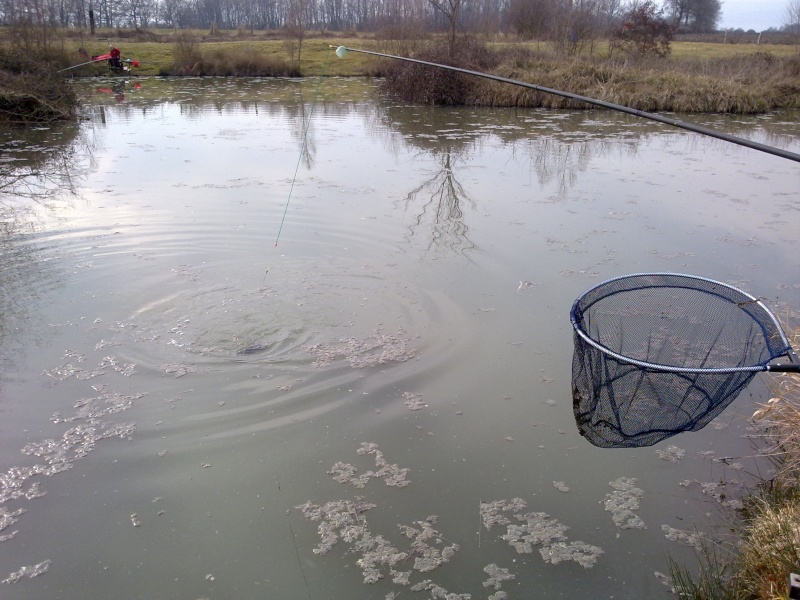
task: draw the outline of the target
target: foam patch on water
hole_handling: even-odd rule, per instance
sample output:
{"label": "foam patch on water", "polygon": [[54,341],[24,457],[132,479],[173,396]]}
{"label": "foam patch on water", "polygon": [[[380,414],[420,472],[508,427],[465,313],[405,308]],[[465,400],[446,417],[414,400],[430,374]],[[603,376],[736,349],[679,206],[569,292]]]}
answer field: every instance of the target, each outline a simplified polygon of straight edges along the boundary
{"label": "foam patch on water", "polygon": [[630,478],[622,477],[608,484],[615,490],[603,499],[604,509],[611,514],[614,524],[621,529],[629,529],[633,528],[646,529],[645,523],[633,511],[639,508],[640,502],[644,491],[636,487],[636,478]]}
{"label": "foam patch on water", "polygon": [[6,579],[2,580],[2,583],[9,584],[14,583],[25,577],[31,579],[45,573],[49,568],[52,561],[49,559],[35,565],[28,566],[24,566],[17,571],[10,574]]}
{"label": "foam patch on water", "polygon": [[[0,533],[18,521],[18,517],[26,512],[26,510],[21,508],[14,511],[9,511],[0,505]],[[0,536],[0,542],[6,541],[13,538],[19,531],[13,531],[13,532]]]}
{"label": "foam patch on water", "polygon": [[396,464],[390,464],[379,449],[377,444],[364,442],[356,453],[360,455],[373,455],[375,459],[375,466],[378,467],[378,471],[369,473],[371,477],[382,478],[388,487],[404,487],[410,484],[406,477],[410,469],[400,467]]}
{"label": "foam patch on water", "polygon": [[306,351],[316,358],[312,366],[320,367],[329,365],[338,359],[344,359],[354,368],[363,368],[395,362],[404,362],[416,356],[417,350],[410,347],[410,340],[405,330],[399,329],[395,334],[387,334],[378,329],[369,337],[362,340],[352,337],[340,339],[338,343],[328,344],[318,344],[307,346]]}
{"label": "foam patch on water", "polygon": [[743,503],[740,497],[744,485],[736,481],[708,482],[701,482],[697,480],[683,480],[680,484],[684,488],[699,487],[701,492],[714,500],[723,507],[739,510],[743,508]]}
{"label": "foam patch on water", "polygon": [[[378,506],[362,495],[351,499],[342,499],[320,504],[310,501],[296,507],[307,520],[318,522],[319,543],[313,550],[313,554],[326,555],[339,543],[349,544],[348,553],[357,554],[356,565],[361,569],[364,583],[370,585],[389,578],[394,585],[406,587],[412,591],[428,591],[431,598],[468,600],[472,595],[449,592],[430,578],[413,583],[414,574],[431,573],[455,558],[461,549],[460,544],[448,540],[437,528],[439,517],[434,515],[406,524],[397,524],[397,530],[408,543],[396,544],[389,537],[372,531],[365,514]],[[537,546],[544,562],[552,564],[571,561],[590,569],[604,550],[581,541],[568,541],[566,534],[568,527],[543,512],[523,512],[528,504],[521,498],[480,502],[479,510],[483,526],[489,531],[496,526],[506,527],[506,533],[498,536],[521,554],[531,554]],[[364,489],[372,479],[383,479],[386,484],[395,487],[404,487],[412,483],[405,477],[410,470],[388,462],[375,442],[363,442],[355,452],[360,456],[373,456],[378,470],[361,473],[355,465],[337,461],[328,472],[335,481]],[[483,569],[489,577],[483,585],[496,591],[489,598],[493,600],[504,600],[508,595],[500,590],[502,583],[517,577],[510,570],[491,563]],[[390,592],[385,598],[396,598],[396,592]]]}
{"label": "foam patch on water", "polygon": [[483,582],[483,586],[487,588],[491,587],[495,590],[499,590],[501,587],[503,582],[506,581],[515,579],[515,575],[509,571],[509,569],[498,567],[495,563],[491,563],[482,569],[490,578]]}
{"label": "foam patch on water", "polygon": [[112,370],[125,376],[130,376],[136,373],[136,365],[132,363],[121,363],[115,356],[106,356],[94,367],[90,369],[79,367],[74,363],[82,363],[86,360],[85,356],[81,355],[74,351],[69,350],[64,353],[64,358],[71,361],[58,366],[52,369],[42,371],[42,375],[50,378],[59,382],[64,381],[74,376],[77,380],[89,380],[103,375]]}
{"label": "foam patch on water", "polygon": [[692,548],[699,549],[702,547],[703,537],[699,533],[680,530],[667,525],[662,525],[662,531],[667,539]]}
{"label": "foam patch on water", "polygon": [[402,395],[405,400],[404,404],[411,411],[416,411],[421,410],[429,406],[422,401],[423,396],[421,394],[417,394],[406,392]]}
{"label": "foam patch on water", "polygon": [[545,562],[556,564],[565,561],[574,561],[586,568],[592,567],[603,552],[601,548],[578,541],[567,543],[566,531],[570,528],[543,512],[531,512],[522,514],[522,510],[526,507],[526,502],[520,498],[509,500],[498,500],[487,503],[481,503],[480,511],[484,527],[489,531],[496,525],[507,525],[507,534],[500,536],[521,554],[532,554],[534,546],[541,546],[539,552]]}
{"label": "foam patch on water", "polygon": [[[23,467],[12,467],[0,474],[0,532],[4,532],[18,521],[28,510],[21,507],[10,509],[2,505],[12,501],[33,500],[46,494],[39,481],[28,481],[37,476],[51,476],[71,469],[75,461],[85,457],[94,450],[99,441],[110,438],[130,439],[135,429],[135,423],[105,421],[107,416],[129,410],[136,400],[147,394],[125,395],[107,391],[104,386],[93,386],[98,395],[79,399],[73,402],[74,413],[66,416],[56,412],[50,419],[53,424],[71,424],[60,436],[26,444],[21,450],[23,454],[39,459],[36,464]],[[46,572],[52,561],[48,560],[36,565],[26,566],[11,574],[2,582],[13,583],[24,577],[32,578]],[[116,360],[105,357],[99,367],[103,370],[120,365]],[[0,542],[7,542],[15,538],[18,530],[0,534]],[[66,357],[82,363],[84,358],[71,351],[67,351]],[[58,367],[57,372],[64,373],[86,372]],[[117,371],[126,375],[127,366],[123,366]],[[45,372],[51,377],[54,372]]]}
{"label": "foam patch on water", "polygon": [[658,457],[668,462],[677,463],[685,457],[686,451],[673,445],[671,445],[664,449],[656,450]]}
{"label": "foam patch on water", "polygon": [[177,378],[179,378],[189,374],[197,372],[197,368],[194,364],[176,363],[168,363],[162,365],[161,368],[166,374],[170,374]]}

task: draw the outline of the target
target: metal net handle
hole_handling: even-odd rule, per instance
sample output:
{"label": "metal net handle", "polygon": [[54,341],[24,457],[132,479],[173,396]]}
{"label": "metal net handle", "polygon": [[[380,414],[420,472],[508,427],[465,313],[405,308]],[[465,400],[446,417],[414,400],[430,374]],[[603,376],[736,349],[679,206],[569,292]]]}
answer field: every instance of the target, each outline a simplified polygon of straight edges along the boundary
{"label": "metal net handle", "polygon": [[[637,367],[660,371],[665,373],[710,374],[719,374],[745,372],[785,372],[800,373],[800,360],[790,344],[777,318],[761,300],[742,290],[731,285],[708,278],[692,275],[670,272],[649,272],[631,274],[608,279],[588,289],[576,299],[570,312],[570,318],[574,331],[587,343],[607,355],[621,362],[627,363]],[[576,317],[578,306],[585,296],[603,286],[617,281],[636,277],[674,277],[698,280],[703,282],[722,286],[745,296],[758,305],[771,320],[784,343],[785,351],[777,357],[786,356],[791,362],[772,365],[764,364],[737,367],[703,368],[680,367],[657,364],[639,360],[624,356],[597,342],[587,335]]]}

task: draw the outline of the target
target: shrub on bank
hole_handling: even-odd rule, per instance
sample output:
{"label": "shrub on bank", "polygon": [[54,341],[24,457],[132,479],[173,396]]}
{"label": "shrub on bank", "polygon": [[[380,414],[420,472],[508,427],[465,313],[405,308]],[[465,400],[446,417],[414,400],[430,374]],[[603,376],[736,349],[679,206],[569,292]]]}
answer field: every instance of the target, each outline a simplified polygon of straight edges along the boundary
{"label": "shrub on bank", "polygon": [[[476,97],[475,90],[479,81],[475,77],[422,65],[400,61],[394,61],[386,65],[383,90],[391,96],[404,101],[432,105],[456,105],[473,104]],[[489,51],[485,45],[470,37],[456,38],[455,47],[451,49],[448,42],[440,39],[420,51],[412,58],[477,71],[488,71],[497,67],[499,63],[498,53]]]}
{"label": "shrub on bank", "polygon": [[32,52],[23,52],[19,50],[0,48],[0,121],[18,123],[48,122],[59,120],[70,120],[75,118],[78,102],[75,94],[59,70],[64,62],[64,58],[47,51]]}

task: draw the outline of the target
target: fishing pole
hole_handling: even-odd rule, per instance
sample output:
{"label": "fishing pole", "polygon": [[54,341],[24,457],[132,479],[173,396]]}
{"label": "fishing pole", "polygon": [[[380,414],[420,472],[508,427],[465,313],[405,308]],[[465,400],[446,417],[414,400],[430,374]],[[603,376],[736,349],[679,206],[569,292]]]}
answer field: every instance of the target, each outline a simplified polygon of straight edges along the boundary
{"label": "fishing pole", "polygon": [[[86,62],[76,65],[65,68],[57,71],[59,73],[73,69],[83,66],[100,62],[108,61],[108,56],[103,54],[103,57],[98,57],[90,61]],[[122,63],[128,64],[134,67],[139,67],[140,61],[128,58],[120,61]]]}
{"label": "fishing pole", "polygon": [[94,58],[96,59],[76,65],[62,69],[56,72],[58,72],[59,73],[73,69],[83,66],[99,62],[102,62],[107,60],[107,58]]}
{"label": "fishing pole", "polygon": [[418,64],[442,69],[524,87],[541,92],[555,95],[662,123],[711,137],[800,163],[800,154],[753,141],[680,120],[589,97],[550,88],[539,85],[472,70],[416,59],[343,46],[338,46],[335,52],[339,58],[343,58],[350,51]]}

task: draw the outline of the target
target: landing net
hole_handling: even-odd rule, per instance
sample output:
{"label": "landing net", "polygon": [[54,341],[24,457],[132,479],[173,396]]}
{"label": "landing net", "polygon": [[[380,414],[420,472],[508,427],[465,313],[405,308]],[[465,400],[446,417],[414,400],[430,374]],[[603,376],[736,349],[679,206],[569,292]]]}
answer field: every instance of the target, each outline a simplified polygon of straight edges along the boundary
{"label": "landing net", "polygon": [[602,447],[632,447],[647,446],[681,432],[699,430],[710,422],[730,404],[758,372],[770,370],[797,370],[791,366],[779,368],[768,364],[780,356],[794,357],[792,349],[777,319],[763,303],[749,294],[729,285],[697,276],[669,273],[644,273],[624,276],[606,281],[588,290],[575,301],[570,314],[575,336],[572,372],[573,407],[578,430],[594,445]]}

